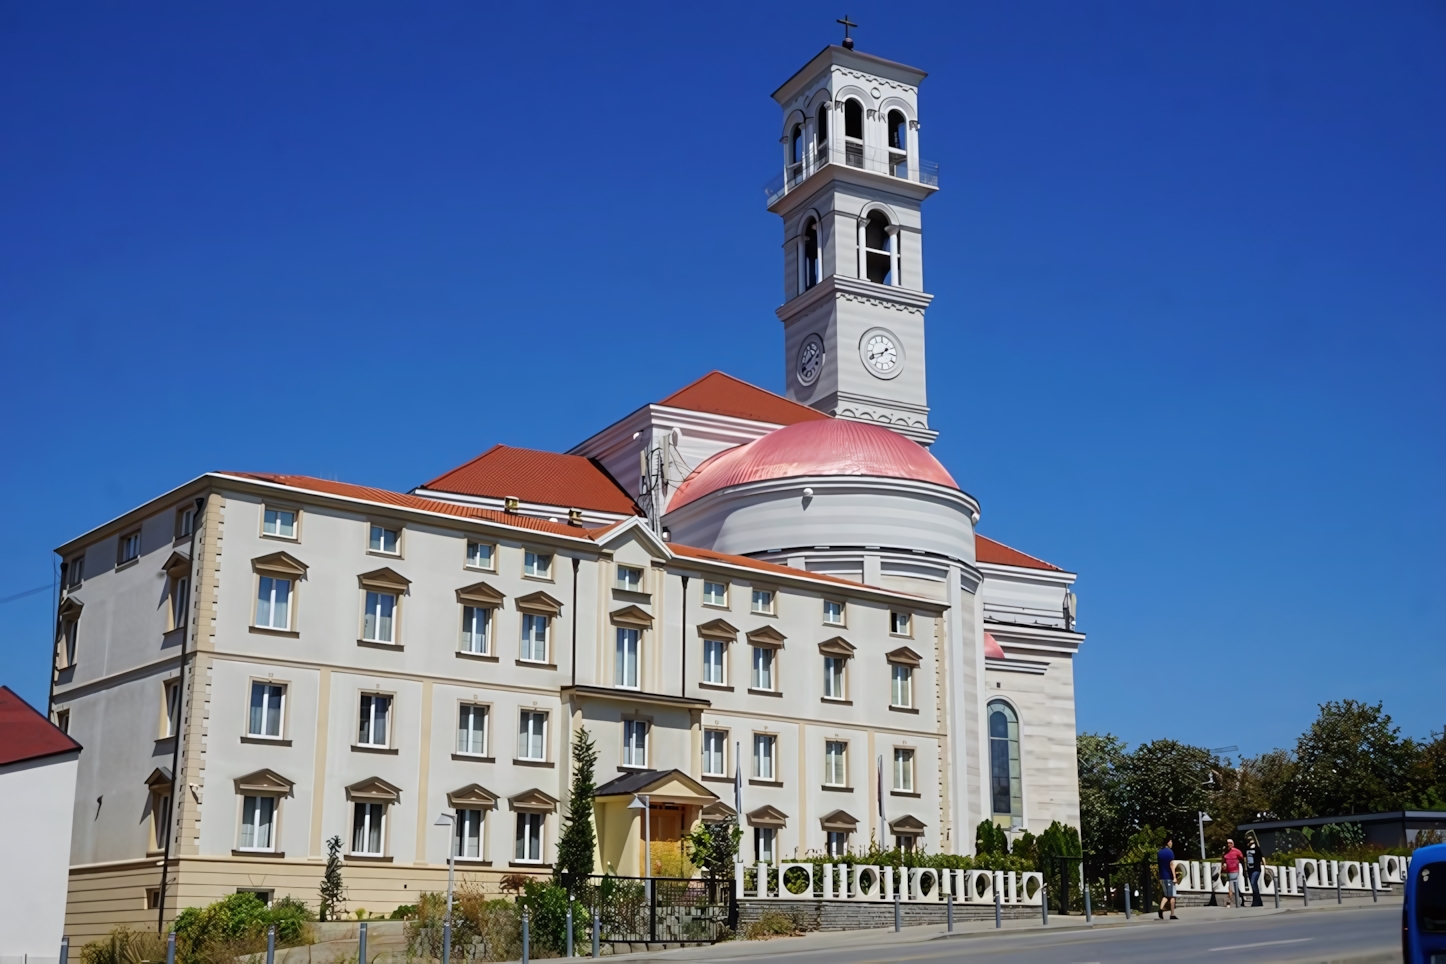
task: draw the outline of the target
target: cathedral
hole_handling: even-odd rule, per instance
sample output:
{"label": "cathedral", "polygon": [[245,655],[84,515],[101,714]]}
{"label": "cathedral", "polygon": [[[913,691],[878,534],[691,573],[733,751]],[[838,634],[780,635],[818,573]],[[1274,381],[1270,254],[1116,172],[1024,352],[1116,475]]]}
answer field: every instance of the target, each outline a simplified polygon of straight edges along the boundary
{"label": "cathedral", "polygon": [[969,854],[980,821],[1037,834],[1055,820],[1078,827],[1073,660],[1085,637],[1075,628],[1074,573],[980,534],[981,504],[930,451],[922,205],[938,188],[937,169],[920,157],[920,70],[845,47],[828,46],[776,90],[783,156],[767,200],[783,231],[782,395],[714,371],[594,432],[564,454],[498,445],[405,493],[277,472],[208,472],[64,544],[50,716],[81,744],[66,930],[80,937],[166,918],[239,889],[313,899],[330,840],[340,839],[351,904],[383,912],[443,883],[449,858],[479,877],[549,872],[568,803],[573,744],[585,729],[598,751],[595,871],[632,876],[688,873],[679,841],[699,821],[738,820],[749,863],[886,846]]}

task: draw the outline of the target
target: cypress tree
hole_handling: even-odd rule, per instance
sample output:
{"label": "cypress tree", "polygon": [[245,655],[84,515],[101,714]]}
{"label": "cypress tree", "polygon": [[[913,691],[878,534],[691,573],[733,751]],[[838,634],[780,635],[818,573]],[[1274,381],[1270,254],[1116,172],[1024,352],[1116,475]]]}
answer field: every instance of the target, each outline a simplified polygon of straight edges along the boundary
{"label": "cypress tree", "polygon": [[327,841],[328,854],[327,861],[319,891],[320,901],[319,920],[326,921],[335,917],[339,905],[345,900],[345,889],[341,874],[341,862],[340,853],[342,842],[340,836],[334,836]]}
{"label": "cypress tree", "polygon": [[592,738],[585,728],[579,728],[575,735],[572,748],[573,771],[565,822],[559,841],[555,875],[560,880],[567,878],[580,881],[593,873],[594,865],[595,835],[593,816],[597,754]]}

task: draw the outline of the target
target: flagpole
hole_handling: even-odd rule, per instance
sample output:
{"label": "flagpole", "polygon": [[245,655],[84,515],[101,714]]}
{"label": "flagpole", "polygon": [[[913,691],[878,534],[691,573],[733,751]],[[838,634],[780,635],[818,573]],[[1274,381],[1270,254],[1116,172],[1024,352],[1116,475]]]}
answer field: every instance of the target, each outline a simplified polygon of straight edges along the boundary
{"label": "flagpole", "polygon": [[886,823],[884,799],[884,788],[882,755],[879,755],[877,765],[877,786],[880,846],[883,847],[886,843],[885,829]]}
{"label": "flagpole", "polygon": [[[735,741],[735,807],[736,817],[739,822],[740,830],[743,819],[742,804],[741,796],[742,792],[741,767],[741,745],[740,741]],[[735,862],[744,863],[741,845],[735,857]]]}

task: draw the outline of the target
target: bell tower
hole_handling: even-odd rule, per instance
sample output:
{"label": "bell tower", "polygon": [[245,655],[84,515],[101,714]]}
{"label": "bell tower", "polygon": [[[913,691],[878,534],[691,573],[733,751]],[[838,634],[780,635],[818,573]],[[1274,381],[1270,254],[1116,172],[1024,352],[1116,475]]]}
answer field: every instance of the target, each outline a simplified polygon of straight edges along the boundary
{"label": "bell tower", "polygon": [[921,203],[937,190],[937,166],[919,159],[917,94],[923,71],[854,50],[849,46],[828,46],[772,94],[782,109],[782,172],[768,188],[768,208],[784,220],[784,304],[776,311],[785,328],[786,397],[834,416],[881,424],[927,446],[938,436],[929,427],[925,375],[924,312],[933,297],[924,291]]}

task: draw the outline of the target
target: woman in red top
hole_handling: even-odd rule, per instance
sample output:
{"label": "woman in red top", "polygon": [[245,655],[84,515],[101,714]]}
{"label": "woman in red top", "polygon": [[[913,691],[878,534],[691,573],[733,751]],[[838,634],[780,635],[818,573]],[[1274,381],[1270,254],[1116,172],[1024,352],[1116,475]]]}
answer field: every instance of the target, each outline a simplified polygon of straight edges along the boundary
{"label": "woman in red top", "polygon": [[1227,891],[1227,906],[1244,906],[1243,894],[1241,888],[1241,865],[1244,855],[1235,846],[1233,839],[1227,839],[1227,848],[1222,857],[1222,872],[1228,875],[1229,887]]}

